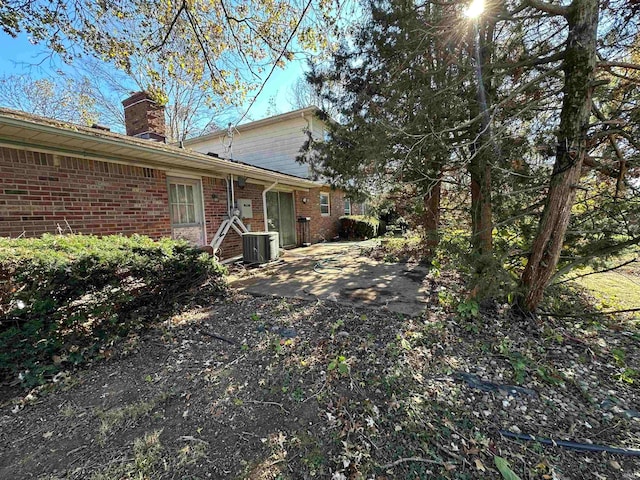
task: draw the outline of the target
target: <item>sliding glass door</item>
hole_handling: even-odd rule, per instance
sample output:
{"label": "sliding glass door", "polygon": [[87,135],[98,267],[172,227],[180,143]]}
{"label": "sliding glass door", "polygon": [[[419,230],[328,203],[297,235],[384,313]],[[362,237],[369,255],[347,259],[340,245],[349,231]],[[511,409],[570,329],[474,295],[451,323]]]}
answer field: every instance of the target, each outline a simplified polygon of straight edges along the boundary
{"label": "sliding glass door", "polygon": [[266,193],[267,199],[267,219],[269,231],[277,231],[279,234],[280,247],[296,245],[295,224],[295,219],[293,194],[284,192],[271,191]]}

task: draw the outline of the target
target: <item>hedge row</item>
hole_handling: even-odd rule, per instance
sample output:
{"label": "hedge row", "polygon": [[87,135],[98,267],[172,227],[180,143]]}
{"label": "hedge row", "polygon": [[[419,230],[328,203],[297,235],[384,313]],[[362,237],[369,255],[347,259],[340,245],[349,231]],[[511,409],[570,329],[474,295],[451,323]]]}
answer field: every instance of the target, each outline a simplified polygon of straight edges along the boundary
{"label": "hedge row", "polygon": [[224,268],[207,255],[183,242],[170,240],[155,241],[143,236],[125,237],[121,236],[45,235],[40,238],[24,239],[0,238],[0,378],[18,376],[25,386],[41,383],[66,365],[79,363],[97,355],[103,346],[133,329],[140,328],[182,307],[198,294],[214,294],[225,289]]}
{"label": "hedge row", "polygon": [[355,239],[364,239],[373,238],[379,235],[380,227],[380,222],[374,217],[358,215],[347,215],[340,217],[340,235],[342,238]]}

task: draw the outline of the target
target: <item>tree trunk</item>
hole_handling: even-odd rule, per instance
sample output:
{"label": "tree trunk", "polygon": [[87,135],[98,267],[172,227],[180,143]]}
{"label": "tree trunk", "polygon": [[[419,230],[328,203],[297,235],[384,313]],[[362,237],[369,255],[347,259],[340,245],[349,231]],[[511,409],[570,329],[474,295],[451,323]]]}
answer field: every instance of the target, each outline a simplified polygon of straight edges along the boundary
{"label": "tree trunk", "polygon": [[478,23],[474,23],[474,42],[473,46],[476,72],[477,96],[477,111],[472,107],[471,111],[480,115],[481,121],[476,144],[472,149],[473,154],[468,168],[471,178],[471,211],[472,229],[471,242],[474,253],[481,255],[491,254],[492,250],[492,231],[491,178],[491,155],[498,155],[497,145],[492,134],[487,96],[487,91],[490,90],[491,83],[489,79],[492,74],[484,64],[484,59],[489,56],[488,44],[493,41],[493,25],[492,20],[479,31]]}
{"label": "tree trunk", "polygon": [[468,169],[471,176],[471,208],[472,234],[471,238],[472,248],[474,252],[481,255],[490,254],[492,250],[492,228],[491,185],[491,172],[488,160],[489,151],[485,149],[476,153],[471,161]]}
{"label": "tree trunk", "polygon": [[569,29],[563,66],[564,76],[563,102],[559,129],[557,137],[556,157],[546,202],[529,258],[521,279],[524,293],[519,305],[526,311],[534,311],[542,300],[545,288],[555,271],[558,263],[569,221],[584,158],[587,152],[586,137],[591,111],[591,99],[596,61],[596,40],[598,21],[598,0],[574,0],[566,17]]}
{"label": "tree trunk", "polygon": [[439,242],[440,201],[441,197],[441,184],[442,172],[440,172],[436,181],[429,187],[429,191],[423,196],[424,210],[423,226],[425,230],[426,252],[428,256],[432,255]]}

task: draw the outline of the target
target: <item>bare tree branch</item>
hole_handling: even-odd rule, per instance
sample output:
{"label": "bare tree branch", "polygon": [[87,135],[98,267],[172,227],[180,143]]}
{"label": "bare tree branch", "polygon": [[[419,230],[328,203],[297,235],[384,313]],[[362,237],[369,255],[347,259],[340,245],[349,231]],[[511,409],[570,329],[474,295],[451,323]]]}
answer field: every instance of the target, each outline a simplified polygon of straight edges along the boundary
{"label": "bare tree branch", "polygon": [[186,1],[183,1],[180,7],[176,13],[172,21],[169,26],[169,27],[162,40],[159,44],[150,48],[149,51],[157,51],[161,49],[167,42],[181,14],[186,8]]}
{"label": "bare tree branch", "polygon": [[518,62],[512,63],[494,63],[492,66],[495,68],[507,68],[512,69],[522,67],[536,66],[545,64],[550,63],[564,59],[565,53],[564,51],[562,51],[543,57],[536,56]]}
{"label": "bare tree branch", "polygon": [[602,61],[597,63],[596,68],[608,68],[617,67],[621,68],[628,69],[640,70],[640,64],[631,63],[629,62],[607,61]]}
{"label": "bare tree branch", "polygon": [[[616,187],[615,198],[618,198],[622,189],[624,177],[627,169],[627,163],[625,158],[615,136],[611,134],[607,136],[612,146],[619,161],[619,169],[615,178],[617,178]],[[597,118],[602,122],[606,121],[606,117],[594,102],[592,105],[592,109]]]}
{"label": "bare tree branch", "polygon": [[561,281],[553,283],[552,285],[557,285],[576,280],[577,279],[596,274],[603,273],[611,271],[616,270],[625,266],[639,261],[638,257],[632,259],[612,267],[604,269],[583,274],[571,277]]}
{"label": "bare tree branch", "polygon": [[599,162],[597,162],[594,158],[589,156],[585,156],[583,163],[583,165],[599,172],[604,175],[608,176],[612,178],[618,178],[619,172],[608,165],[604,165]]}
{"label": "bare tree branch", "polygon": [[275,70],[278,64],[286,52],[289,44],[295,35],[307,12],[311,5],[313,0],[309,0],[301,14],[299,19],[297,23],[291,33],[277,58],[273,64],[271,69],[267,76],[261,85],[258,91],[251,101],[245,112],[241,117],[236,123],[236,125],[240,123],[246,116],[249,112],[255,102],[257,98],[263,90],[267,82]]}
{"label": "bare tree branch", "polygon": [[565,17],[570,13],[570,8],[564,6],[552,4],[539,0],[526,0],[526,4],[531,7],[551,15],[557,16],[561,16]]}

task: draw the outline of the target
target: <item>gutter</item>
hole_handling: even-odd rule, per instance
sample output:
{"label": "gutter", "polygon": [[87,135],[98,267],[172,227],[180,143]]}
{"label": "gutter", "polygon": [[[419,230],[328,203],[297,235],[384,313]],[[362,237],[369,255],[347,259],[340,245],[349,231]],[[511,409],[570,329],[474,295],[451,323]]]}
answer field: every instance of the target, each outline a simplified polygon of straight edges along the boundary
{"label": "gutter", "polygon": [[[273,116],[238,125],[234,127],[238,132],[240,132],[253,129],[287,120],[297,118],[300,113],[303,117],[308,113],[320,110],[314,106],[310,106]],[[205,135],[184,140],[184,144],[188,146],[206,141],[213,140],[226,134],[226,129],[221,129]]]}
{"label": "gutter", "polygon": [[262,197],[263,204],[264,226],[264,231],[268,233],[268,226],[267,209],[266,196],[267,192],[268,192],[278,185],[278,181],[276,181],[271,185],[262,191]]}
{"label": "gutter", "polygon": [[[4,125],[34,132],[49,134],[59,137],[65,137],[85,142],[92,141],[100,145],[129,149],[178,160],[184,167],[208,171],[214,173],[241,174],[245,176],[261,179],[279,179],[275,181],[288,185],[309,187],[318,186],[316,182],[294,179],[287,176],[271,172],[266,172],[257,167],[243,165],[206,156],[200,153],[196,155],[192,152],[184,151],[176,152],[163,148],[155,148],[151,145],[145,145],[130,141],[131,137],[119,136],[110,137],[90,131],[78,130],[74,131],[63,127],[47,125],[28,120],[0,115],[0,125]],[[121,157],[102,153],[94,150],[67,148],[50,143],[42,144],[33,139],[26,140],[25,136],[19,140],[14,136],[6,137],[0,131],[0,144],[12,148],[19,148],[55,154],[59,153],[80,158],[119,163],[125,163],[152,168],[156,168],[160,165],[165,169],[169,166],[176,167],[176,164],[169,161],[154,163],[155,167],[148,165],[152,162],[125,155]],[[184,166],[185,162],[193,164]]]}

